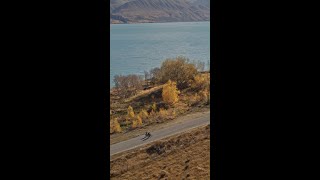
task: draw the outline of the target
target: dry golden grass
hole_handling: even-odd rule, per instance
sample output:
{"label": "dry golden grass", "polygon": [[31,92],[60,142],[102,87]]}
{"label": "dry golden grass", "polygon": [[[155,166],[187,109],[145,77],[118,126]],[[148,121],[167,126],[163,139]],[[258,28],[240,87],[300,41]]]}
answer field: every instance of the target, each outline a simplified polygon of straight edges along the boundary
{"label": "dry golden grass", "polygon": [[147,96],[153,92],[158,91],[158,90],[163,88],[164,85],[160,85],[158,86],[157,86],[147,90],[143,90],[141,91],[136,95],[128,98],[123,101],[126,103],[127,103],[139,98],[144,97],[142,96]]}
{"label": "dry golden grass", "polygon": [[117,154],[111,157],[110,166],[110,178],[116,180],[122,180],[131,179],[129,180],[165,179],[169,180],[174,179],[210,179],[210,125],[194,129],[179,135],[172,136],[162,140],[154,142],[145,146]]}

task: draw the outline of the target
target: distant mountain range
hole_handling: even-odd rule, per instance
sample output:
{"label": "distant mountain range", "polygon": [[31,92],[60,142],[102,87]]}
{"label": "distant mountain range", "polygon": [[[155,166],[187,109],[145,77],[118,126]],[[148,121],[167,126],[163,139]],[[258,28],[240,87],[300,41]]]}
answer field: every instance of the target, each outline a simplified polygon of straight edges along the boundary
{"label": "distant mountain range", "polygon": [[200,21],[210,21],[210,0],[110,0],[110,23],[141,23],[164,22],[177,22]]}

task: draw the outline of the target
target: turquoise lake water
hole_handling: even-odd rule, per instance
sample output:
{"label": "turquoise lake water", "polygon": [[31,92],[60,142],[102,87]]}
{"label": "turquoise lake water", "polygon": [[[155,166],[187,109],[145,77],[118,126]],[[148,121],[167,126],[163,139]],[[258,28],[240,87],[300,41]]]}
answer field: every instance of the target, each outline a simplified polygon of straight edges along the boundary
{"label": "turquoise lake water", "polygon": [[192,60],[199,60],[208,64],[210,60],[210,22],[180,22],[176,23],[156,23],[134,24],[110,24],[110,86],[113,87],[113,77],[117,74],[125,75],[132,74],[144,75],[144,70],[148,71],[152,68],[156,67],[160,67],[162,62],[167,58],[173,58],[179,56],[184,56]]}

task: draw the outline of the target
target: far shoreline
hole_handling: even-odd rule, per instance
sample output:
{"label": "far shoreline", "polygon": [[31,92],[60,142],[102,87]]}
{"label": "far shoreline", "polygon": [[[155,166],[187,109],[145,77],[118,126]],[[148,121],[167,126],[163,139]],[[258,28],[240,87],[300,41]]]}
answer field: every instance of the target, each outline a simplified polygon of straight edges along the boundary
{"label": "far shoreline", "polygon": [[126,24],[124,25],[133,24],[153,24],[168,23],[184,23],[199,22],[210,22],[210,20],[208,21],[180,21],[170,22],[172,21],[168,22],[144,22],[130,23],[110,23],[110,25],[122,25]]}

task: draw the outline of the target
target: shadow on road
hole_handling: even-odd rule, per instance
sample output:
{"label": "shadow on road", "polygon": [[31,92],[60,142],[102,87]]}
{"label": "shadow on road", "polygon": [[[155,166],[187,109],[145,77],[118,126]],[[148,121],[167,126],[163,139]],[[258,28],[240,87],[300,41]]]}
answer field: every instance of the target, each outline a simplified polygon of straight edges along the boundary
{"label": "shadow on road", "polygon": [[144,141],[150,138],[152,136],[146,136],[141,139],[143,141]]}

